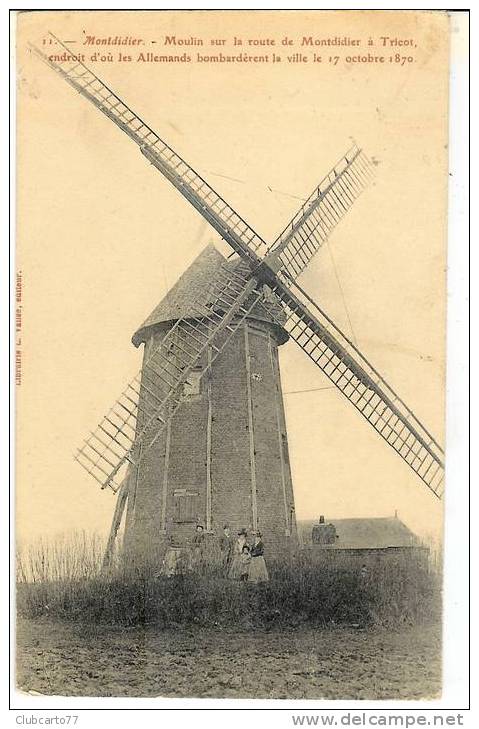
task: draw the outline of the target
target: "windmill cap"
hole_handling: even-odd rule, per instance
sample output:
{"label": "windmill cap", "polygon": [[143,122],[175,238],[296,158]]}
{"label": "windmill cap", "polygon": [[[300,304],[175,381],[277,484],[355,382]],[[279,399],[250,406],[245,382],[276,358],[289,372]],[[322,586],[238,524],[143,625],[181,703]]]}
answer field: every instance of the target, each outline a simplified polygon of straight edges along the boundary
{"label": "windmill cap", "polygon": [[[200,301],[210,289],[212,280],[219,269],[226,261],[222,254],[212,245],[208,245],[197,257],[132,336],[132,342],[137,347],[148,340],[155,328],[162,324],[173,322],[182,318],[194,318],[198,316],[198,305],[194,303]],[[286,318],[278,303],[272,300],[266,303],[255,306],[248,318],[266,322],[273,326],[279,345],[288,340],[288,335],[278,321]],[[236,260],[226,263],[227,266],[233,266]],[[274,319],[271,314],[269,310],[273,311]]]}

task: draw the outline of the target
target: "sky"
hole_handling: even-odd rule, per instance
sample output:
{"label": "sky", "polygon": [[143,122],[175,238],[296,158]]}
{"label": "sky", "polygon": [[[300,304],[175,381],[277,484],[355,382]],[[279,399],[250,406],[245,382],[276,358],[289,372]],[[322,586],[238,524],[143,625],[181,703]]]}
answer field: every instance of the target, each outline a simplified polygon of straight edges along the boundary
{"label": "sky", "polygon": [[[47,12],[22,15],[18,34],[17,219],[17,269],[22,273],[22,383],[17,389],[17,535],[22,542],[73,530],[108,531],[116,497],[101,490],[73,460],[74,451],[140,367],[142,354],[131,345],[130,336],[204,247],[210,242],[225,250],[216,233],[146,161],[126,136],[26,50],[27,41],[40,43],[48,29],[80,46],[85,34],[124,35],[153,39],[161,47],[166,35],[225,38],[232,54],[231,37],[258,38],[345,37],[368,39],[383,36],[415,39],[413,64],[291,63],[231,66],[213,64],[101,63],[94,70],[217,190],[267,241],[276,237],[314,187],[355,140],[377,161],[375,183],[360,197],[302,276],[299,282],[361,350],[440,442],[444,442],[444,389],[447,150],[447,35],[444,14],[423,13],[337,13],[131,13]],[[280,349],[280,362],[298,518],[390,516],[396,512],[420,536],[439,535],[442,525],[442,505],[291,341]]]}

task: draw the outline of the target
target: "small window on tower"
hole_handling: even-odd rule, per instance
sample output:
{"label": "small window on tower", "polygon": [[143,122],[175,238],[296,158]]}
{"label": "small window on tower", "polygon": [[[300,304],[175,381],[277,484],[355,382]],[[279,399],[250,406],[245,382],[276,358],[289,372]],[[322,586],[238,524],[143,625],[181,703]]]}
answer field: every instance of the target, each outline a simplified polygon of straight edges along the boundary
{"label": "small window on tower", "polygon": [[189,375],[183,386],[182,396],[186,398],[196,396],[201,394],[201,379],[202,371],[192,371]]}
{"label": "small window on tower", "polygon": [[198,519],[198,494],[186,491],[174,492],[174,521],[177,523],[195,523]]}

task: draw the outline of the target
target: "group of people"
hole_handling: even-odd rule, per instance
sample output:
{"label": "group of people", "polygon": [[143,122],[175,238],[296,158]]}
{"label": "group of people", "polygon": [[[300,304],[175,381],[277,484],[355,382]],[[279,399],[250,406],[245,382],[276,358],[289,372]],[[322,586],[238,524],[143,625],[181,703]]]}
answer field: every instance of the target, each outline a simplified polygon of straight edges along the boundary
{"label": "group of people", "polygon": [[257,531],[253,535],[252,540],[248,541],[248,535],[246,529],[240,529],[235,540],[231,535],[229,525],[224,525],[223,534],[220,540],[220,547],[222,555],[224,573],[230,579],[257,584],[268,581],[269,577],[264,557],[264,546],[261,532]]}
{"label": "group of people", "polygon": [[223,575],[229,579],[257,584],[268,581],[269,577],[264,557],[264,547],[261,533],[257,530],[249,540],[246,529],[241,529],[234,539],[228,525],[223,526],[223,534],[218,541],[210,542],[206,537],[203,526],[197,523],[191,545],[191,549],[171,544],[168,548],[159,574],[170,577],[188,572],[197,572],[201,574],[211,561],[215,563],[218,557],[214,557],[215,550],[217,555],[219,550]]}

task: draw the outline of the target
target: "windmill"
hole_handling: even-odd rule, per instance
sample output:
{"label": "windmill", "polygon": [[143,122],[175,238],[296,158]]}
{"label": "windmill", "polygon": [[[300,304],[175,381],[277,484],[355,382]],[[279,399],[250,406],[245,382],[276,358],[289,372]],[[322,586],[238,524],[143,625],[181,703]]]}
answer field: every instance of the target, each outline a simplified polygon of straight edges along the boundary
{"label": "windmill", "polygon": [[[355,143],[319,184],[272,245],[267,243],[164,141],[56,37],[51,37],[67,52],[54,61],[33,45],[32,50],[73,88],[93,104],[138,145],[146,160],[165,176],[232,248],[232,256],[227,260],[208,249],[170,293],[167,305],[177,304],[175,312],[166,316],[161,303],[133,336],[134,344],[145,344],[142,368],[77,452],[76,460],[105,489],[110,489],[118,495],[107,551],[108,560],[127,504],[124,544],[143,559],[148,551],[164,546],[175,523],[175,535],[181,538],[183,526],[198,518],[213,532],[225,521],[261,529],[270,541],[283,546],[295,539],[294,505],[276,348],[289,339],[294,341],[438,499],[442,497],[444,476],[443,449],[373,366],[297,282],[298,277],[371,179],[372,164]],[[228,416],[239,427],[234,398],[225,394],[223,423],[214,422],[233,362],[241,361],[242,391],[246,391],[243,436],[238,446],[237,432],[227,435]],[[180,471],[199,438],[192,432],[181,450],[178,440],[195,408],[203,413],[206,459],[203,471]],[[231,473],[232,443],[240,452],[235,462],[248,463],[247,473],[236,475],[236,488],[212,471],[226,461]],[[170,478],[172,453],[176,456],[175,479]],[[270,403],[271,422],[265,422],[266,402]],[[221,437],[231,445],[221,452]],[[263,408],[258,419],[256,408]]]}

